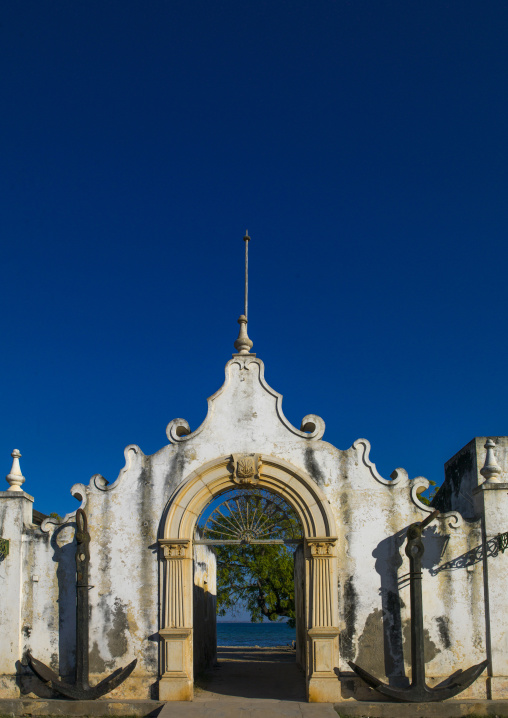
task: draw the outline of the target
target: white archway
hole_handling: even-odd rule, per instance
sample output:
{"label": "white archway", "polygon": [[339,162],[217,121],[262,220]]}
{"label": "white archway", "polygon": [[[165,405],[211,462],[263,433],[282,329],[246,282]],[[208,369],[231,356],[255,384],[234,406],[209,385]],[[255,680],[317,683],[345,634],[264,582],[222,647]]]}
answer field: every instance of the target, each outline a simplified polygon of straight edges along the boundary
{"label": "white archway", "polygon": [[[306,669],[308,700],[316,702],[334,701],[338,698],[339,684],[334,668],[338,665],[338,604],[335,521],[328,501],[312,478],[286,461],[267,455],[257,455],[257,474],[251,478],[252,483],[281,496],[298,513],[304,532],[305,566],[305,601]],[[191,474],[177,489],[169,501],[159,541],[162,549],[160,634],[161,638],[161,677],[158,696],[163,700],[192,700],[193,694],[192,654],[193,638],[192,612],[193,589],[193,552],[192,545],[196,521],[210,501],[234,486],[235,461],[229,454],[210,462]],[[251,461],[253,455],[245,455]]]}

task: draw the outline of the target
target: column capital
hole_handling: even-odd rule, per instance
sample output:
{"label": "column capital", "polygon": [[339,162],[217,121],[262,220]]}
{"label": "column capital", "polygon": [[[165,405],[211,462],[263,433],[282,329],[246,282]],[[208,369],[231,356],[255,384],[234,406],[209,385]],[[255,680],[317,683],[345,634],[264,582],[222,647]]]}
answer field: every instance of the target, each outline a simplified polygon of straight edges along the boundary
{"label": "column capital", "polygon": [[308,551],[308,555],[312,557],[330,558],[334,556],[334,548],[337,541],[337,537],[312,537],[310,538],[306,538],[306,544]]}
{"label": "column capital", "polygon": [[159,543],[162,549],[164,558],[167,559],[182,559],[189,558],[189,551],[190,539],[169,539],[159,539]]}

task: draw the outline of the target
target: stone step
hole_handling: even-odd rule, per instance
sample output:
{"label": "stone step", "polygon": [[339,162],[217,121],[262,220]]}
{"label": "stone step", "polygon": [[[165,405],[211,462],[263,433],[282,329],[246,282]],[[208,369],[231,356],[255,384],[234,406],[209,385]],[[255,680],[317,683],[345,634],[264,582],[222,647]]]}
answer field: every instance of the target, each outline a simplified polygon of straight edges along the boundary
{"label": "stone step", "polygon": [[235,700],[228,698],[221,701],[217,700],[189,702],[178,702],[166,703],[159,714],[158,718],[337,718],[337,713],[334,709],[332,704],[313,704],[298,702],[255,699],[250,700],[242,699]]}

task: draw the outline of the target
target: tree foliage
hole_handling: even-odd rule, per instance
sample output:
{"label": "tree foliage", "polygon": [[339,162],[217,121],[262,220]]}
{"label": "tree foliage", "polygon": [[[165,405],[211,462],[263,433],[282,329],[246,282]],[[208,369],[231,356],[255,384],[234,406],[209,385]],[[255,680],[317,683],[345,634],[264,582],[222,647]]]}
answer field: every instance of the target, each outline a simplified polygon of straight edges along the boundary
{"label": "tree foliage", "polygon": [[241,605],[250,613],[252,622],[261,622],[266,617],[272,622],[286,617],[294,627],[295,616],[293,551],[283,545],[227,545],[216,547],[217,559],[217,595],[218,615],[224,616],[228,610],[232,612]]}
{"label": "tree foliage", "polygon": [[[426,505],[431,506],[433,499],[437,493],[440,487],[433,480],[429,480],[429,487],[417,493],[418,499]],[[424,494],[427,493],[427,495]]]}
{"label": "tree foliage", "polygon": [[217,561],[217,598],[218,614],[222,616],[244,607],[249,613],[253,622],[262,622],[265,618],[274,621],[286,618],[293,626],[295,621],[294,580],[294,546],[272,543],[251,543],[252,540],[270,541],[284,539],[298,539],[301,535],[301,527],[297,514],[280,498],[262,489],[234,490],[222,498],[222,503],[213,510],[202,529],[203,535],[216,541],[237,539],[239,543],[220,545],[215,546]]}

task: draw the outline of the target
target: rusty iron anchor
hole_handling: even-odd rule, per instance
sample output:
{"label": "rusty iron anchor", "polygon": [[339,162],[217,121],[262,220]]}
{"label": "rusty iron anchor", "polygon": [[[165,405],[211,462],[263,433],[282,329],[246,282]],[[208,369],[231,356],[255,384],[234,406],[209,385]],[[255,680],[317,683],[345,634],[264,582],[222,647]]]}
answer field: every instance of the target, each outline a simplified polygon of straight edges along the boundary
{"label": "rusty iron anchor", "polygon": [[437,509],[422,521],[410,525],[407,531],[407,542],[405,551],[410,560],[410,604],[411,626],[411,654],[412,680],[409,688],[395,688],[384,683],[351,661],[347,661],[351,668],[370,686],[382,694],[394,700],[405,702],[419,702],[442,701],[453,697],[467,688],[479,677],[488,664],[486,660],[463,671],[459,671],[434,689],[426,686],[424,650],[424,636],[422,590],[422,571],[421,562],[424,551],[422,537],[423,529],[441,513]]}
{"label": "rusty iron anchor", "polygon": [[53,670],[35,658],[28,652],[27,656],[30,667],[38,677],[52,689],[64,696],[76,700],[94,700],[108,693],[121,684],[133,671],[137,663],[137,658],[124,668],[119,668],[106,678],[94,686],[89,686],[89,609],[88,592],[89,588],[88,573],[90,556],[89,551],[90,535],[88,531],[87,516],[81,508],[76,511],[76,539],[77,543],[76,552],[76,659],[75,684],[70,684],[61,680]]}

